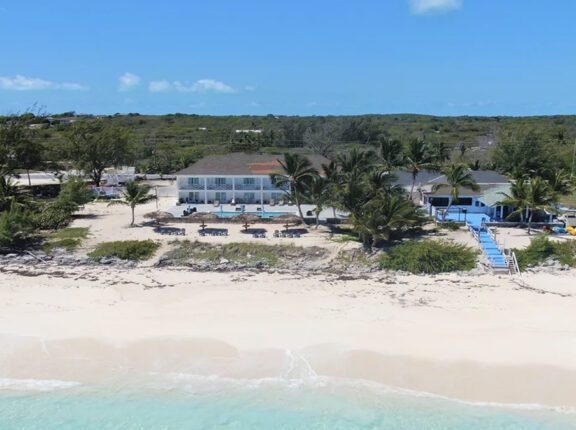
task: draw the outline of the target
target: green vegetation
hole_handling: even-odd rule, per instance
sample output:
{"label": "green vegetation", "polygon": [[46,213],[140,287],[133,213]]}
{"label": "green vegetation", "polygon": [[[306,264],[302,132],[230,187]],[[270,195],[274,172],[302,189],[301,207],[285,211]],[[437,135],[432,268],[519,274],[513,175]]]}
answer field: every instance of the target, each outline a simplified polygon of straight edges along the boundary
{"label": "green vegetation", "polygon": [[130,207],[131,211],[131,221],[130,226],[133,226],[135,221],[135,207],[138,205],[144,204],[155,198],[155,196],[149,194],[150,188],[148,185],[140,185],[135,182],[131,182],[127,184],[126,189],[123,193],[123,200],[115,200],[110,202],[109,205],[115,205],[120,204],[125,205]]}
{"label": "green vegetation", "polygon": [[519,265],[521,269],[525,269],[529,267],[534,267],[539,265],[550,259],[556,260],[563,264],[574,266],[576,265],[576,242],[572,241],[562,242],[551,241],[547,236],[541,235],[532,239],[530,244],[527,248],[520,250],[515,250]]}
{"label": "green vegetation", "polygon": [[177,242],[177,247],[165,255],[177,264],[185,264],[191,261],[206,261],[216,263],[224,261],[249,265],[257,265],[262,264],[268,267],[278,267],[287,261],[298,259],[317,259],[323,257],[326,252],[323,248],[315,247],[311,247],[303,248],[292,245],[273,245],[250,243],[231,243],[219,245],[213,245],[196,241],[194,242],[186,241]]}
{"label": "green vegetation", "polygon": [[152,257],[159,247],[159,244],[151,240],[130,240],[124,241],[105,242],[98,244],[96,248],[90,253],[88,255],[95,260],[100,261],[104,258],[118,258],[123,260],[138,261],[146,260]]}
{"label": "green vegetation", "polygon": [[381,269],[401,271],[404,271],[416,274],[429,274],[458,271],[466,271],[471,270],[476,266],[477,252],[471,248],[466,246],[445,241],[427,240],[408,242],[395,247],[385,254],[381,255],[380,265]]}
{"label": "green vegetation", "polygon": [[446,182],[436,184],[435,183],[431,190],[435,192],[442,187],[450,187],[450,200],[443,214],[443,220],[445,220],[446,216],[454,202],[458,202],[461,188],[467,188],[473,191],[478,191],[480,188],[474,179],[469,169],[464,164],[454,164],[446,167],[442,171],[446,178]]}
{"label": "green vegetation", "polygon": [[73,251],[79,247],[84,239],[88,238],[89,232],[89,228],[78,228],[67,228],[51,233],[47,238],[43,246],[43,251],[48,254],[57,248],[62,248],[68,251]]}
{"label": "green vegetation", "polygon": [[451,231],[456,231],[463,227],[464,225],[463,223],[459,223],[454,221],[446,221],[438,224],[438,228]]}

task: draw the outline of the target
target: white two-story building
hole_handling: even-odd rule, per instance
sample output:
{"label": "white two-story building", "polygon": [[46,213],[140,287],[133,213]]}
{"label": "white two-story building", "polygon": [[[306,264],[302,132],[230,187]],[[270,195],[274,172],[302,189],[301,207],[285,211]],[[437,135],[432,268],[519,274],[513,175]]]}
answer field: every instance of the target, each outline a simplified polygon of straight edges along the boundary
{"label": "white two-story building", "polygon": [[[286,190],[276,187],[270,179],[270,174],[284,173],[278,160],[283,158],[283,155],[262,154],[230,153],[232,154],[207,156],[197,162],[175,174],[177,178],[178,198],[180,204],[247,204],[268,205],[287,201]],[[330,162],[326,158],[317,155],[306,156],[315,168],[321,171],[321,164]]]}

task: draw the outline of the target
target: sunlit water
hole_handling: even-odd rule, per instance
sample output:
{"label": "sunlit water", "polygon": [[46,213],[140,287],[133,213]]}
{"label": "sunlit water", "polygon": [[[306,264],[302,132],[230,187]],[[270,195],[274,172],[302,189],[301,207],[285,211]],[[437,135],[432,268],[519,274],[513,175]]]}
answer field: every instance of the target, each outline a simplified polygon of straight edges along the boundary
{"label": "sunlit water", "polygon": [[475,405],[424,395],[394,390],[366,382],[320,378],[306,380],[281,378],[253,380],[238,380],[177,374],[154,374],[141,379],[121,382],[117,380],[101,386],[62,384],[57,381],[30,381],[0,380],[0,430],[163,430],[218,429],[250,430],[269,429],[291,430],[296,429],[351,430],[357,429],[424,430],[430,429],[447,430],[561,430],[576,429],[576,415],[569,411],[547,409],[535,406],[519,406]]}

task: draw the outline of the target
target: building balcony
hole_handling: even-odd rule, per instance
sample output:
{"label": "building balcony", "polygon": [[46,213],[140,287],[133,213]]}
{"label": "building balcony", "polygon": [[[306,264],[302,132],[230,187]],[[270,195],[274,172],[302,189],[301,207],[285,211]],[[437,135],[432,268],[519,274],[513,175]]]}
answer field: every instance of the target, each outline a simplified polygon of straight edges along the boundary
{"label": "building balcony", "polygon": [[249,184],[237,183],[235,185],[235,190],[241,190],[256,191],[260,191],[261,187],[261,185],[257,183],[253,184]]}
{"label": "building balcony", "polygon": [[204,190],[204,184],[193,184],[183,183],[185,184],[181,184],[177,187],[181,190]]}
{"label": "building balcony", "polygon": [[227,184],[208,184],[207,186],[207,190],[212,191],[224,191],[231,190],[233,189],[233,185],[229,183],[225,183]]}

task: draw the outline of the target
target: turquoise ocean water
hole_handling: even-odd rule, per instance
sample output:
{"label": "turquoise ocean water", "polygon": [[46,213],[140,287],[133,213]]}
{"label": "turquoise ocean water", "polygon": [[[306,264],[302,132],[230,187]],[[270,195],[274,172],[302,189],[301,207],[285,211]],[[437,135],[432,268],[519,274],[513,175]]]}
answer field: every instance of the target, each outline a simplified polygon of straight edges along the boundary
{"label": "turquoise ocean water", "polygon": [[429,396],[395,390],[365,382],[319,378],[312,381],[269,379],[257,380],[235,380],[187,375],[150,375],[146,380],[123,382],[116,381],[105,386],[93,386],[61,384],[56,381],[28,381],[0,380],[0,430],[169,430],[214,429],[255,430],[265,429],[294,430],[298,429],[325,430],[428,430],[563,430],[576,429],[576,415],[570,411],[554,410],[533,406],[508,407],[493,405],[475,405]]}

